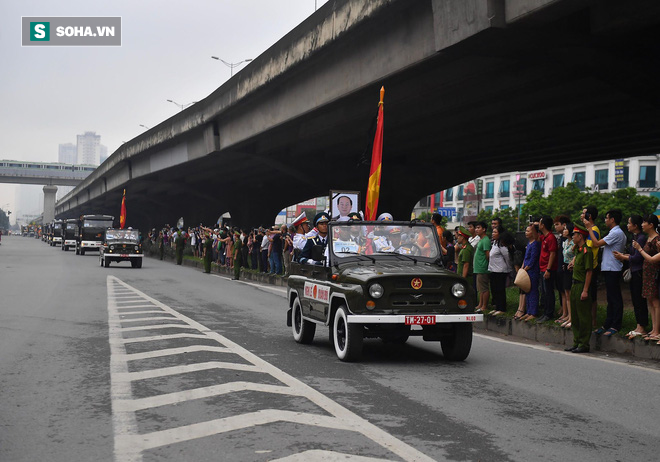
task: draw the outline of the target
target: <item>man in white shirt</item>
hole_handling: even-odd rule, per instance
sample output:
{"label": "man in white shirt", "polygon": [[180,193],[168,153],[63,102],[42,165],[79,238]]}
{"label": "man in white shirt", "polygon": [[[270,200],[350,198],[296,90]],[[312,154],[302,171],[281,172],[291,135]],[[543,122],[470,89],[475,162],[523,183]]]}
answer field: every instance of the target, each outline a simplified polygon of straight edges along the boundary
{"label": "man in white shirt", "polygon": [[604,325],[597,332],[609,337],[613,335],[621,329],[623,312],[623,302],[620,285],[623,263],[614,257],[614,251],[624,253],[626,237],[620,226],[622,215],[621,210],[609,210],[605,217],[605,224],[609,231],[607,235],[600,240],[593,230],[594,224],[593,219],[588,219],[583,215],[582,219],[589,233],[594,248],[603,248],[601,271],[606,284],[607,300],[607,316]]}

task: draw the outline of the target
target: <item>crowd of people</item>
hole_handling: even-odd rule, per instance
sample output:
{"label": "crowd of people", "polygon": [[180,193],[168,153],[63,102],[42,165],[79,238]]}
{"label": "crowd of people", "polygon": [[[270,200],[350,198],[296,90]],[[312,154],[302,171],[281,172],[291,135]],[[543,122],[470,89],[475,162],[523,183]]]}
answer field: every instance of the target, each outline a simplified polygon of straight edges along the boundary
{"label": "crowd of people", "polygon": [[[477,293],[476,311],[498,316],[507,312],[507,288],[514,284],[521,290],[514,319],[524,322],[534,321],[538,323],[553,321],[562,327],[573,329],[574,343],[568,350],[579,353],[588,352],[591,335],[613,336],[622,328],[624,303],[621,288],[621,278],[628,282],[637,326],[625,335],[631,339],[638,337],[660,344],[660,241],[658,216],[652,214],[647,216],[631,215],[627,220],[628,237],[621,227],[623,218],[620,210],[608,210],[604,219],[607,231],[603,232],[594,224],[599,215],[596,207],[588,206],[582,212],[579,223],[572,223],[568,215],[545,216],[532,220],[525,229],[525,244],[517,242],[515,236],[504,227],[501,219],[494,217],[490,224],[479,220],[456,228],[453,233],[443,228],[440,215],[434,213],[432,220],[436,226],[444,267],[465,277]],[[312,225],[303,212],[292,224],[247,230],[224,226],[209,228],[201,225],[183,230],[167,225],[160,231],[152,230],[148,237],[162,259],[167,248],[174,250],[177,264],[181,264],[184,248],[189,245],[193,255],[204,260],[205,272],[210,272],[212,262],[234,270],[234,278],[239,279],[241,267],[261,272],[285,276],[290,274],[291,260],[314,264],[310,248],[317,244],[325,244],[330,216],[323,212],[315,216]],[[606,318],[602,326],[597,325],[597,287],[600,279],[606,288]],[[351,219],[362,220],[356,213]],[[556,300],[561,308],[556,312]]]}
{"label": "crowd of people", "polygon": [[292,231],[287,225],[277,226],[266,229],[262,227],[248,230],[223,226],[212,228],[201,225],[184,229],[166,225],[159,232],[154,229],[149,233],[149,240],[162,260],[168,248],[175,253],[176,264],[182,264],[184,249],[188,246],[191,250],[193,256],[204,260],[205,272],[210,273],[212,263],[225,267],[234,271],[234,278],[238,279],[240,275],[240,269],[245,268],[267,273],[281,275],[288,275],[293,248]]}
{"label": "crowd of people", "polygon": [[[622,278],[628,283],[637,326],[625,335],[630,339],[637,337],[660,344],[660,301],[659,297],[660,243],[658,216],[651,214],[646,216],[632,215],[626,220],[631,243],[621,226],[623,218],[620,210],[608,210],[604,218],[607,231],[603,232],[594,224],[599,215],[596,207],[588,206],[582,212],[579,223],[572,223],[567,215],[541,217],[530,222],[525,231],[526,245],[516,245],[515,236],[503,228],[501,219],[494,218],[491,223],[489,236],[487,223],[480,221],[468,223],[468,227],[457,227],[453,235],[443,230],[442,249],[451,261],[446,267],[453,268],[473,285],[478,295],[476,310],[496,316],[506,312],[506,288],[514,283],[520,288],[519,304],[514,319],[524,322],[534,321],[540,323],[552,320],[560,326],[573,329],[574,344],[566,350],[578,353],[588,352],[591,333],[608,337],[616,334],[622,327],[624,306],[621,285]],[[602,327],[597,324],[597,288],[599,279],[604,283],[606,291],[606,318]],[[439,226],[440,216],[436,214],[432,219]],[[488,311],[490,298],[495,309]],[[557,295],[561,309],[556,313]]]}

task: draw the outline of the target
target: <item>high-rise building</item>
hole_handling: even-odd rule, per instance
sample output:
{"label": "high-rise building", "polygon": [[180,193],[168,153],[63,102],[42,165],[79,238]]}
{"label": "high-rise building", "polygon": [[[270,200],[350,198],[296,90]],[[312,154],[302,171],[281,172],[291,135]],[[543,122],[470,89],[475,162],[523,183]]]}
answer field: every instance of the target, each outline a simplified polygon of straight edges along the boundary
{"label": "high-rise building", "polygon": [[109,157],[108,153],[108,149],[106,146],[102,145],[100,145],[100,164],[101,164]]}
{"label": "high-rise building", "polygon": [[77,135],[77,154],[78,164],[91,165],[100,165],[100,142],[101,136],[96,134],[95,132],[86,132],[82,135]]}
{"label": "high-rise building", "polygon": [[58,162],[60,163],[73,164],[77,164],[77,146],[71,143],[65,143],[63,144],[59,144],[58,155]]}

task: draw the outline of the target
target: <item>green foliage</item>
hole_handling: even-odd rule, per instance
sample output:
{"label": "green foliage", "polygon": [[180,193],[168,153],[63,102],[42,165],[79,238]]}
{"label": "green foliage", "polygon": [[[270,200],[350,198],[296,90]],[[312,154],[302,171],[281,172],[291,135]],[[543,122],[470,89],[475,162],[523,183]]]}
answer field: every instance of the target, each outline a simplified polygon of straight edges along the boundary
{"label": "green foliage", "polygon": [[[426,211],[421,213],[420,214],[416,219],[421,220],[428,223],[432,222],[431,217],[432,219],[432,213]],[[447,217],[442,216],[444,217],[441,217],[441,224],[445,229],[447,225]]]}
{"label": "green foliage", "polygon": [[[507,209],[491,211],[487,210],[481,210],[477,216],[477,221],[485,221],[490,229],[490,224],[493,217],[501,217],[504,228],[512,232],[516,232],[518,229],[518,216],[516,208],[507,208]],[[524,220],[521,214],[521,230],[525,230],[523,223],[527,223],[525,218]]]}
{"label": "green foliage", "polygon": [[625,230],[625,222],[631,214],[647,215],[654,212],[660,200],[655,197],[638,195],[635,188],[625,188],[612,192],[604,192],[580,191],[574,183],[568,183],[566,187],[555,188],[549,196],[543,196],[540,191],[532,191],[527,197],[527,203],[522,206],[521,219],[527,220],[527,216],[539,217],[545,215],[553,217],[560,215],[568,215],[573,222],[578,222],[583,208],[588,205],[593,205],[597,207],[599,214],[595,224],[602,230],[606,229],[604,223],[604,218],[607,211],[613,209],[618,209],[622,211],[623,218],[622,223]]}

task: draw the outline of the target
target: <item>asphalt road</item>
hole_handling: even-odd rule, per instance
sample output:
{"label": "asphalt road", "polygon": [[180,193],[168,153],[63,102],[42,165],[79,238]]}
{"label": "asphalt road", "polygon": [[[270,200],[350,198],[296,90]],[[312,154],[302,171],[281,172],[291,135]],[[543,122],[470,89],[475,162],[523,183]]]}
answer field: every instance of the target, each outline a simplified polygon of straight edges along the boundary
{"label": "asphalt road", "polygon": [[443,359],[439,345],[413,338],[404,346],[386,345],[377,340],[366,340],[363,362],[353,364],[338,362],[325,329],[318,329],[313,345],[297,345],[285,323],[284,289],[241,282],[147,258],[142,269],[132,269],[128,262],[101,269],[96,252],[82,256],[52,248],[37,240],[19,237],[3,237],[0,253],[0,461],[183,461],[348,460],[416,460],[549,461],[656,460],[660,450],[660,364],[596,355],[575,355],[547,346],[476,334],[470,357],[464,363],[450,363]]}

